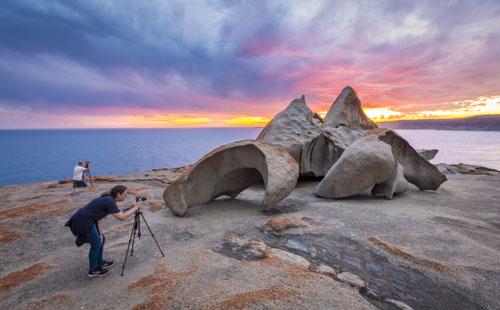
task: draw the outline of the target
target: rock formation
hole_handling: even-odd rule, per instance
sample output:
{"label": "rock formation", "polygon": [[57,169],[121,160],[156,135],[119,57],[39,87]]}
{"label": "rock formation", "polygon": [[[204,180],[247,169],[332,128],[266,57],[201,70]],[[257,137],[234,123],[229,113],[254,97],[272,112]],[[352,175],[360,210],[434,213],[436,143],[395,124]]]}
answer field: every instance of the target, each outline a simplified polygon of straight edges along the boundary
{"label": "rock formation", "polygon": [[316,137],[308,146],[301,161],[301,175],[325,176],[329,170],[340,157],[345,149],[355,141],[370,133],[366,130],[377,128],[377,125],[369,118],[366,115],[361,108],[361,103],[355,92],[351,87],[346,86],[334,101],[321,126],[321,135]]}
{"label": "rock formation", "polygon": [[321,127],[322,133],[311,141],[306,147],[303,153],[300,164],[301,174],[303,176],[310,176],[321,177],[326,175],[328,171],[340,157],[346,148],[358,139],[364,137],[369,133],[368,131],[355,128],[349,128],[342,126],[337,128],[333,127],[325,127]]}
{"label": "rock formation", "polygon": [[[322,122],[306,105],[304,95],[299,99],[295,99],[286,109],[275,116],[259,135],[257,139],[281,146],[287,150],[299,164],[301,176],[327,177],[318,188],[318,195],[325,197],[346,197],[354,193],[359,195],[361,188],[372,188],[372,195],[382,194],[391,199],[393,194],[405,191],[408,187],[407,180],[422,190],[430,189],[435,191],[446,179],[429,160],[435,156],[438,150],[424,150],[417,152],[411,147],[409,143],[391,130],[381,129],[370,119],[366,115],[361,108],[361,103],[352,87],[346,86],[335,100],[325,118]],[[380,141],[387,144],[392,154],[392,159],[387,158],[387,162],[391,162],[391,168],[386,170],[377,172],[375,179],[364,179],[365,175],[360,175],[358,179],[347,171],[343,171],[345,163],[336,167],[333,171],[329,172],[340,159],[345,151],[355,142],[368,136],[373,136]],[[376,150],[381,151],[380,147],[375,147],[374,153],[367,153],[362,148],[356,147],[349,152],[350,157],[369,162],[377,160]],[[327,189],[328,179],[339,179],[350,178],[352,183],[348,191]],[[372,140],[371,144],[379,144]],[[348,162],[353,163],[351,158]],[[334,177],[335,173],[340,174]]]}
{"label": "rock formation", "polygon": [[321,130],[319,127],[321,120],[317,114],[313,113],[305,103],[305,97],[303,96],[292,101],[287,108],[276,115],[266,126],[260,133],[256,140],[258,140],[278,145],[287,150],[298,163],[300,163],[303,151],[309,145],[312,140],[321,134]]}
{"label": "rock formation", "polygon": [[382,195],[391,200],[394,194],[400,194],[408,190],[409,186],[409,182],[405,179],[403,173],[404,169],[398,162],[397,168],[393,172],[393,176],[383,183],[377,184],[372,188],[371,193],[374,196]]}
{"label": "rock formation", "polygon": [[319,196],[329,198],[341,198],[359,194],[371,188],[372,195],[382,195],[389,199],[396,193],[401,193],[408,188],[407,180],[422,190],[436,190],[446,178],[438,169],[427,160],[435,156],[435,151],[422,151],[420,154],[411,147],[408,142],[391,130],[379,128],[361,109],[361,103],[354,90],[347,85],[334,101],[324,121],[306,105],[304,96],[292,101],[286,109],[276,115],[261,132],[256,141],[244,141],[228,144],[213,151],[204,157],[188,172],[165,190],[164,197],[168,207],[178,215],[184,215],[191,205],[206,203],[224,194],[234,198],[242,191],[252,185],[263,181],[266,186],[266,194],[262,203],[263,210],[268,210],[292,191],[299,176],[325,177],[317,187],[315,193]]}
{"label": "rock formation", "polygon": [[[376,128],[376,125],[362,112],[360,102],[352,88],[346,87],[335,101],[336,108],[332,108],[329,113],[328,123],[322,124],[322,120],[307,107],[304,96],[292,101],[287,108],[275,116],[261,132],[256,139],[278,145],[286,149],[300,165],[300,176],[306,176],[323,177],[348,146],[361,137],[365,136],[368,132],[362,128]],[[342,118],[341,123],[333,121],[338,113]]]}
{"label": "rock formation", "polygon": [[387,129],[378,128],[373,130],[363,138],[359,139],[347,148],[318,185],[315,191],[315,195],[326,198],[343,198],[363,193],[367,189],[372,189],[371,193],[375,196],[381,194],[391,200],[394,194],[406,191],[408,187],[406,180],[414,184],[421,190],[436,190],[447,179],[442,173],[410,146],[408,142],[392,131]]}
{"label": "rock formation", "polygon": [[383,194],[386,198],[391,199],[396,190],[401,192],[407,189],[402,185],[396,183],[402,179],[398,177],[398,164],[394,157],[390,146],[373,135],[358,140],[348,147],[322,180],[315,189],[315,195],[326,198],[344,198],[363,193],[367,190],[374,188],[373,194]]}
{"label": "rock formation", "polygon": [[436,149],[428,149],[430,150],[422,149],[417,149],[418,154],[420,155],[428,161],[432,160],[436,155],[438,152],[438,150]]}
{"label": "rock formation", "polygon": [[499,175],[500,171],[480,166],[461,163],[457,164],[447,164],[441,163],[436,166],[442,171],[449,173],[471,174],[476,175]]}
{"label": "rock formation", "polygon": [[370,129],[377,128],[377,125],[365,114],[361,108],[361,103],[354,90],[350,86],[346,86],[335,100],[325,117],[324,122],[324,126],[335,127],[344,126],[349,128]]}
{"label": "rock formation", "polygon": [[392,130],[380,128],[378,128],[371,131],[380,140],[391,146],[392,152],[396,160],[403,166],[404,170],[403,172],[405,179],[414,184],[421,190],[436,190],[443,182],[447,180],[445,176],[432,164],[428,162],[425,158],[418,154],[416,150],[411,147],[409,143]]}
{"label": "rock formation", "polygon": [[262,203],[262,210],[269,210],[288,195],[295,187],[299,173],[299,169],[297,163],[285,150],[261,141],[245,140],[221,146],[209,153],[199,160],[189,172],[184,174],[167,187],[163,195],[166,204],[175,214],[182,216],[186,213],[188,208],[193,205],[207,203],[222,195],[226,195],[233,198],[250,186],[261,182],[265,183],[265,193]]}

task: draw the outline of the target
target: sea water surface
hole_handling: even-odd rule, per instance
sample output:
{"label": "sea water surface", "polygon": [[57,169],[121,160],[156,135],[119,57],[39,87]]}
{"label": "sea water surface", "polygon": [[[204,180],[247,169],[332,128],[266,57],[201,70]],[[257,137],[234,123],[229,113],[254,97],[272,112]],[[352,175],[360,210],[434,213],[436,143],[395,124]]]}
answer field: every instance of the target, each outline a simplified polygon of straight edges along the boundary
{"label": "sea water surface", "polygon": [[[134,172],[140,172],[156,168],[172,168],[192,164],[205,154],[220,145],[239,140],[256,138],[262,128],[187,128],[177,129],[169,128],[167,129],[96,129],[74,130],[0,130],[0,185],[5,185],[55,180],[71,179],[74,166],[78,160],[92,160],[92,175],[115,175]],[[449,131],[431,130],[397,130],[400,134],[410,142],[413,147],[429,149],[435,148],[440,150],[433,163],[466,163],[480,165],[500,170],[500,132]]]}

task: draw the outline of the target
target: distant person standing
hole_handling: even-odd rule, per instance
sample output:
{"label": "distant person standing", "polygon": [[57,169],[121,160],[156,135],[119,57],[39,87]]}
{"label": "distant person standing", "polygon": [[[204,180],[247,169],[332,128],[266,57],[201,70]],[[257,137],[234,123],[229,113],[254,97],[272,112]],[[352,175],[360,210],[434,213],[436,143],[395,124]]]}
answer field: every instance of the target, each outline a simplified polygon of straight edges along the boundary
{"label": "distant person standing", "polygon": [[79,161],[77,165],[74,167],[73,180],[73,186],[74,188],[81,187],[86,187],[87,185],[83,180],[83,175],[85,171],[89,171],[87,170],[89,169],[83,166],[83,161]]}

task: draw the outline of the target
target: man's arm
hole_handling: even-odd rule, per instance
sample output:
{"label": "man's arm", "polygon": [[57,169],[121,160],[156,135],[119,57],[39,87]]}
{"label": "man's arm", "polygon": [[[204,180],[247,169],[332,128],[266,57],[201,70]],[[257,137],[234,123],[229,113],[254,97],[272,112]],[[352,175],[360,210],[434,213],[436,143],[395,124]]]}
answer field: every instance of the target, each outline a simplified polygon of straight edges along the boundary
{"label": "man's arm", "polygon": [[141,207],[142,203],[142,201],[140,201],[135,203],[134,203],[133,207],[130,209],[124,212],[125,211],[121,211],[113,214],[113,216],[117,219],[121,221],[125,220],[131,216],[133,214]]}

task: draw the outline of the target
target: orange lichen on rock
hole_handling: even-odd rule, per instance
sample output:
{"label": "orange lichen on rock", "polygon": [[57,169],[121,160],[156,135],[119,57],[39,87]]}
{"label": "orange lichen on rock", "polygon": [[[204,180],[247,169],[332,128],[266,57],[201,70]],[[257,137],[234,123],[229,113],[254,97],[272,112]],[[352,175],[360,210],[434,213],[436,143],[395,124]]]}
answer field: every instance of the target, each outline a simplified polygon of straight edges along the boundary
{"label": "orange lichen on rock", "polygon": [[140,304],[136,305],[131,309],[134,310],[160,310],[167,309],[168,304],[166,299],[163,298],[159,296],[154,296]]}
{"label": "orange lichen on rock", "polygon": [[154,200],[148,202],[149,210],[151,212],[156,212],[164,208],[165,208],[165,203],[164,201]]}
{"label": "orange lichen on rock", "polygon": [[20,285],[25,282],[32,280],[42,275],[44,272],[53,267],[47,263],[41,262],[42,263],[37,263],[33,265],[22,270],[13,272],[0,279],[0,292],[4,292],[12,288]]}
{"label": "orange lichen on rock", "polygon": [[292,218],[286,217],[275,217],[277,218],[273,218],[264,224],[264,227],[279,232],[283,230],[288,228],[301,227],[308,227],[309,223],[301,219]]}
{"label": "orange lichen on rock", "polygon": [[192,265],[188,270],[180,272],[175,272],[169,271],[167,267],[162,264],[158,264],[152,274],[143,277],[135,281],[128,286],[128,290],[131,291],[143,288],[149,289],[150,293],[150,299],[142,303],[135,306],[134,309],[165,309],[169,299],[174,299],[175,287],[196,271],[198,268],[197,264]]}
{"label": "orange lichen on rock", "polygon": [[411,254],[404,251],[400,248],[394,245],[389,244],[375,237],[371,236],[367,240],[380,247],[390,253],[412,262],[426,267],[431,268],[440,272],[447,272],[450,270],[449,267],[437,262],[432,261],[421,258],[416,257]]}
{"label": "orange lichen on rock", "polygon": [[272,286],[272,287],[264,289],[236,294],[222,303],[220,309],[243,309],[251,306],[260,304],[267,301],[282,301],[290,298],[294,298],[298,296],[297,292],[294,291],[289,288],[282,287],[278,286]]}
{"label": "orange lichen on rock", "polygon": [[318,276],[318,274],[304,267],[282,259],[276,256],[268,256],[263,259],[259,260],[259,263],[265,266],[268,266],[280,269],[285,273],[286,273],[289,278],[298,281],[305,281],[313,279]]}
{"label": "orange lichen on rock", "polygon": [[0,227],[0,245],[1,245],[12,242],[13,241],[22,238],[25,234],[25,233],[14,231],[12,231],[5,227]]}
{"label": "orange lichen on rock", "polygon": [[29,304],[29,308],[39,309],[50,308],[52,309],[57,307],[58,306],[69,303],[71,299],[68,295],[62,294],[58,294],[49,298],[36,301]]}
{"label": "orange lichen on rock", "polygon": [[21,217],[37,215],[43,214],[44,215],[54,215],[63,214],[69,211],[72,211],[73,209],[69,207],[69,199],[63,199],[41,203],[29,204],[24,206],[12,208],[0,211],[0,220],[11,219]]}

